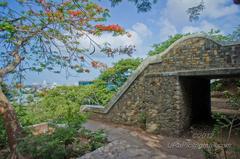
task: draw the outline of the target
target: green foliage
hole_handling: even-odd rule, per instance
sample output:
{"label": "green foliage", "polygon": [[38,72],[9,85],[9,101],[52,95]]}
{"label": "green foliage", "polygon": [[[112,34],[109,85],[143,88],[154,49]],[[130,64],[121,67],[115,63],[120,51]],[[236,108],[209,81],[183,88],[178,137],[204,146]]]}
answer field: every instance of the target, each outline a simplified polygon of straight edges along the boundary
{"label": "green foliage", "polygon": [[29,115],[26,115],[25,118],[32,118],[35,122],[39,122],[50,121],[58,123],[65,123],[65,124],[78,126],[82,124],[86,119],[86,115],[80,112],[81,105],[92,104],[101,105],[105,105],[109,101],[112,96],[114,92],[108,90],[105,85],[102,81],[96,81],[93,85],[81,86],[60,86],[42,93],[42,97],[40,101],[34,105],[33,105],[27,109]]}
{"label": "green foliage", "polygon": [[[225,114],[217,113],[213,114],[213,118],[215,121],[215,123],[213,131],[214,138],[209,139],[208,141],[208,145],[209,145],[207,149],[203,149],[206,158],[215,158],[218,156],[223,156],[219,158],[222,158],[226,159],[229,158],[239,158],[237,157],[233,157],[233,154],[237,156],[239,156],[240,152],[240,148],[239,145],[235,145],[233,144],[232,143],[230,147],[227,147],[227,144],[230,144],[230,139],[233,133],[234,132],[240,134],[239,123],[240,119],[237,115],[237,114],[240,110],[240,91],[235,94],[225,93],[228,99],[230,106],[236,109],[235,112],[237,113],[230,116]],[[224,135],[223,131],[227,131],[227,135]],[[219,139],[216,138],[221,138]]]}
{"label": "green foliage", "polygon": [[232,34],[230,35],[233,40],[235,41],[239,41],[240,39],[240,25],[238,25],[238,27],[234,30]]}
{"label": "green foliage", "polygon": [[[220,30],[216,30],[212,29],[208,32],[201,32],[199,33],[205,34],[209,36],[215,40],[219,42],[224,42],[235,41],[240,39],[240,26],[238,27],[237,27],[235,31],[231,34],[227,35],[222,34]],[[185,36],[190,35],[190,33],[186,33],[188,34],[177,34],[169,37],[169,39],[159,44],[154,44],[153,46],[153,50],[149,51],[148,54],[150,56],[151,56],[162,53],[164,51],[171,45],[176,41],[181,38]]]}
{"label": "green foliage", "polygon": [[[129,74],[133,71],[138,67],[142,60],[138,58],[136,59],[125,59],[115,63],[113,67],[106,70],[107,71],[102,72],[98,79],[92,85],[82,86],[60,86],[50,90],[41,92],[38,96],[40,97],[40,101],[36,103],[33,103],[27,106],[24,106],[14,103],[13,104],[18,116],[22,126],[28,126],[36,124],[43,122],[50,122],[62,124],[66,124],[71,127],[80,127],[82,123],[86,120],[86,115],[80,112],[81,105],[89,104],[104,105],[109,101],[117,90],[127,79]],[[1,127],[0,136],[0,146],[6,146],[6,132],[3,126],[3,123],[0,119],[0,129]],[[108,83],[114,84],[116,89],[112,90],[108,88]],[[7,94],[9,91],[6,86],[2,84],[4,93]],[[94,140],[93,143],[94,146]]]}
{"label": "green foliage", "polygon": [[102,105],[106,105],[112,97],[113,96],[115,92],[110,90],[106,87],[106,83],[104,81],[100,80],[96,80],[94,84],[91,86],[90,95],[86,98],[85,99],[84,104]]}
{"label": "green foliage", "polygon": [[[86,119],[86,115],[80,112],[81,105],[90,104],[105,105],[112,97],[116,91],[127,79],[129,74],[133,71],[138,67],[142,60],[140,59],[124,59],[114,64],[114,66],[101,73],[98,79],[92,85],[82,86],[60,86],[50,90],[44,91],[38,94],[40,98],[40,102],[32,103],[28,106],[24,106],[14,103],[13,104],[15,109],[18,117],[21,123],[24,127],[36,124],[43,122],[51,122],[61,124],[66,124],[70,128],[79,128]],[[70,153],[66,151],[65,147],[61,145],[58,147],[59,142],[58,142],[60,130],[58,130],[53,134],[58,136],[58,137],[54,136],[43,135],[38,138],[34,136],[28,136],[25,142],[22,142],[20,146],[22,151],[26,153],[30,151],[37,156],[41,155],[40,156],[44,153],[48,154],[52,151],[53,156],[63,156]],[[103,138],[102,133],[93,133],[89,131],[85,130],[83,135],[88,138],[91,138],[90,145],[86,145],[82,146],[81,143],[79,149],[84,152],[79,152],[84,154],[85,150],[90,151],[96,148],[101,146],[103,141],[101,141]],[[0,147],[4,147],[7,143],[6,132],[3,126],[3,123],[0,119]],[[32,144],[39,144],[41,147],[39,151],[36,150],[36,146],[28,147],[24,148],[32,139]],[[108,87],[109,82],[115,85],[117,89],[111,90]],[[6,86],[2,84],[4,93],[7,94],[9,91]],[[63,135],[69,136],[69,132],[63,132]],[[143,115],[141,120],[145,120]],[[55,146],[56,150],[52,150]],[[68,139],[62,139],[65,141]]]}
{"label": "green foliage", "polygon": [[228,103],[232,106],[231,107],[238,110],[239,112],[240,110],[240,91],[238,90],[237,94],[235,94],[233,95],[227,92],[225,93],[229,100],[228,99]]}
{"label": "green foliage", "polygon": [[21,140],[17,148],[20,153],[24,155],[29,155],[33,158],[47,158],[56,159],[60,158],[64,159],[64,158],[67,154],[67,152],[65,148],[65,144],[69,141],[73,140],[74,138],[75,132],[74,134],[73,129],[56,129],[56,131],[52,134],[45,134],[36,136],[30,135]]}
{"label": "green foliage", "polygon": [[107,141],[107,137],[105,133],[104,134],[103,130],[99,130],[95,132],[88,130],[84,128],[82,128],[79,133],[80,133],[81,136],[85,138],[89,139],[90,149],[92,151],[98,148],[103,146],[105,142],[106,143]]}
{"label": "green foliage", "polygon": [[120,87],[127,79],[128,77],[126,74],[131,72],[136,69],[141,62],[141,59],[125,59],[115,63],[113,67],[106,70],[106,71],[102,72],[98,79],[92,85],[82,86],[60,86],[50,90],[41,93],[42,98],[39,102],[32,106],[28,108],[28,112],[25,116],[25,123],[29,118],[36,123],[48,121],[59,123],[64,123],[70,125],[80,125],[83,123],[80,121],[84,121],[86,117],[83,113],[80,113],[80,109],[81,105],[105,105],[113,96],[117,89],[112,90],[108,88],[109,84],[114,84],[116,88]]}
{"label": "green foliage", "polygon": [[[38,136],[29,135],[22,140],[18,150],[24,153],[29,153],[35,157],[44,158],[47,156],[51,158],[63,158],[60,156],[85,154],[85,153],[93,150],[103,145],[105,143],[100,143],[103,136],[100,132],[98,133],[93,133],[89,131],[84,131],[80,133],[90,139],[88,144],[82,145],[81,140],[75,140],[77,134],[77,130],[81,127],[82,123],[86,120],[86,115],[80,112],[80,106],[83,104],[88,104],[89,100],[93,103],[97,101],[100,102],[108,101],[110,97],[107,97],[108,90],[105,89],[105,85],[99,83],[91,86],[61,86],[43,93],[42,99],[40,101],[37,105],[32,105],[24,106],[13,103],[15,109],[18,117],[23,127],[25,127],[43,122],[49,121],[53,123],[62,124],[66,125],[67,129],[63,129],[57,128],[55,132],[51,135],[47,134]],[[7,147],[7,138],[5,128],[4,128],[2,119],[0,117],[0,148]],[[62,144],[69,141],[74,142],[78,148],[78,150],[69,150]],[[72,140],[74,137],[74,141]]]}
{"label": "green foliage", "polygon": [[[27,112],[26,108],[28,107],[24,107],[24,106],[13,103],[13,105],[17,114],[17,116],[18,116],[22,126],[27,126],[32,125],[39,122],[35,121],[34,120],[34,116],[30,113],[32,112]],[[0,148],[6,147],[7,145],[7,136],[3,120],[1,115],[0,118]]]}
{"label": "green foliage", "polygon": [[[46,69],[55,73],[59,73],[62,68],[73,70],[79,73],[84,72],[89,72],[89,69],[83,68],[89,63],[87,54],[91,51],[87,48],[82,46],[79,41],[80,38],[87,38],[89,42],[93,40],[87,35],[100,35],[105,32],[111,32],[114,36],[126,34],[128,33],[121,27],[115,24],[109,25],[100,30],[98,26],[102,26],[109,16],[109,10],[90,0],[58,1],[36,0],[26,1],[28,0],[12,0],[10,3],[5,0],[1,0],[0,3],[1,12],[0,13],[0,29],[2,42],[0,44],[1,49],[0,58],[0,67],[4,68],[11,63],[15,66],[0,73],[4,76],[11,72],[14,74],[20,70],[17,66],[21,63],[21,70],[30,70],[32,71],[41,72]],[[93,47],[102,48],[98,51],[112,57],[116,53],[126,54],[130,55],[135,50],[133,45],[116,48],[112,48],[110,44],[99,46],[97,43],[93,42]],[[13,58],[12,55],[13,51],[18,56],[21,58]],[[34,9],[34,10],[29,7],[29,2]],[[79,68],[74,66],[79,65]],[[25,59],[23,60],[16,60],[18,59]],[[16,5],[18,6],[16,11]]]}
{"label": "green foliage", "polygon": [[61,86],[50,90],[44,93],[44,95],[40,101],[31,107],[30,108],[32,112],[37,117],[33,118],[37,121],[50,121],[58,123],[62,123],[67,124],[73,126],[77,126],[81,125],[84,120],[85,122],[86,116],[82,113],[80,111],[80,107],[84,100],[89,95],[87,90],[89,90],[84,87],[66,86]]}
{"label": "green foliage", "polygon": [[211,91],[223,91],[223,83],[220,81],[213,81],[215,82],[211,83]]}
{"label": "green foliage", "polygon": [[78,133],[77,129],[71,128],[72,127],[64,128],[58,128],[56,127],[54,132],[49,134],[44,134],[35,136],[33,135],[29,135],[22,139],[19,144],[17,148],[17,151],[24,155],[29,156],[33,158],[39,158],[56,159],[75,158],[80,156],[86,153],[94,150],[102,146],[107,142],[106,135],[102,132],[101,131],[93,132],[83,129]]}
{"label": "green foliage", "polygon": [[6,2],[2,1],[0,3],[0,7],[6,7],[8,4],[8,2],[4,1]]}
{"label": "green foliage", "polygon": [[[23,127],[28,126],[42,122],[40,120],[36,120],[36,114],[33,114],[31,110],[28,109],[28,107],[24,106],[14,103],[13,104],[13,105],[17,114],[19,121],[20,119],[21,124]],[[0,149],[6,147],[7,145],[7,136],[3,120],[1,115],[0,118]]]}
{"label": "green foliage", "polygon": [[206,34],[209,36],[213,39],[219,42],[221,42],[232,41],[233,39],[232,40],[231,35],[226,35],[222,34],[220,30],[216,30],[212,29],[210,31],[206,33],[204,32],[201,33]]}
{"label": "green foliage", "polygon": [[146,116],[146,112],[141,112],[138,117],[139,123],[140,123],[140,127],[143,129],[146,129],[146,121],[147,117]]}
{"label": "green foliage", "polygon": [[109,68],[103,72],[101,74],[98,78],[98,80],[102,81],[106,83],[106,85],[109,84],[114,85],[115,90],[121,86],[127,79],[129,75],[130,74],[139,66],[142,61],[140,58],[133,59],[129,58],[130,59],[123,59],[114,64],[114,66],[110,68]]}
{"label": "green foliage", "polygon": [[15,27],[10,23],[6,22],[1,22],[0,25],[0,30],[4,30],[12,33],[15,31]]}
{"label": "green foliage", "polygon": [[37,124],[41,122],[40,120],[37,120],[37,116],[39,115],[33,113],[31,107],[29,106],[25,106],[15,103],[13,103],[13,105],[17,114],[17,116],[20,122],[23,127],[32,125]]}
{"label": "green foliage", "polygon": [[173,36],[168,37],[170,38],[169,39],[159,44],[154,44],[153,46],[153,50],[149,51],[148,55],[151,56],[162,53],[164,51],[172,44],[176,41],[184,36],[188,35],[190,34],[177,34]]}

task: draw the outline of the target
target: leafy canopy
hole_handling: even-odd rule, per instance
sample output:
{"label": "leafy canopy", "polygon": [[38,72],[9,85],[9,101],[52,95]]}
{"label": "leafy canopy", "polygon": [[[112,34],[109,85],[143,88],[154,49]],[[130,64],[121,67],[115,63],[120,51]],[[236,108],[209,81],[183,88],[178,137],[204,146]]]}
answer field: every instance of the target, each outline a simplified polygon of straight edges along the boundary
{"label": "leafy canopy", "polygon": [[155,44],[151,47],[153,47],[153,50],[149,51],[148,55],[151,56],[158,54],[164,51],[172,44],[176,41],[186,35],[184,34],[177,34],[173,36],[168,37],[170,38],[169,39],[159,44]]}
{"label": "leafy canopy", "polygon": [[[1,50],[0,55],[0,78],[3,78],[7,74],[16,70],[16,67],[22,62],[20,71],[29,70],[40,72],[46,69],[58,73],[64,68],[76,70],[78,72],[89,72],[89,70],[84,67],[83,63],[87,63],[92,64],[93,59],[88,56],[87,53],[93,54],[96,50],[106,54],[109,56],[113,56],[116,52],[131,54],[134,50],[133,46],[127,46],[119,48],[112,48],[108,45],[101,46],[93,40],[92,36],[98,36],[105,32],[110,32],[117,36],[119,35],[126,34],[125,30],[120,26],[116,24],[104,24],[109,16],[109,10],[102,7],[96,3],[89,0],[66,0],[62,1],[42,0],[14,0],[12,1],[2,1],[0,4],[0,46]],[[90,44],[90,48],[82,48],[81,39],[88,39]],[[93,66],[101,67],[105,66],[98,62],[95,62]]]}
{"label": "leafy canopy", "polygon": [[[240,40],[240,26],[239,26],[230,34],[226,35],[222,34],[220,30],[216,30],[212,29],[208,32],[201,32],[199,33],[204,34],[219,42],[225,42],[236,41]],[[185,36],[190,35],[190,33],[186,33],[188,34],[176,34],[172,36],[168,36],[170,37],[165,41],[159,44],[155,44],[151,47],[153,47],[153,50],[149,51],[148,54],[150,56],[151,56],[162,53],[164,51],[171,45],[176,41],[181,38]]]}
{"label": "leafy canopy", "polygon": [[127,79],[130,74],[139,66],[142,61],[142,59],[138,58],[134,59],[131,58],[127,59],[123,59],[114,64],[114,66],[109,68],[102,72],[98,78],[98,80],[103,81],[104,83],[113,85],[114,87],[118,89]]}

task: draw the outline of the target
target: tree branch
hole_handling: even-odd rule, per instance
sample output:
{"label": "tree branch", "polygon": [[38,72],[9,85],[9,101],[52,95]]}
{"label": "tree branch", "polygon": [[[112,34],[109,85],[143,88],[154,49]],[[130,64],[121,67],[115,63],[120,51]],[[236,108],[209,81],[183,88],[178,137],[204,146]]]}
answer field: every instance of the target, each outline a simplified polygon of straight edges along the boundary
{"label": "tree branch", "polygon": [[0,82],[4,76],[9,73],[13,72],[16,68],[21,62],[24,59],[20,56],[19,51],[30,39],[38,34],[39,34],[47,27],[47,23],[45,26],[43,26],[34,32],[33,32],[28,36],[24,38],[20,41],[17,44],[16,42],[16,47],[12,53],[11,55],[14,59],[13,62],[10,63],[5,67],[1,69],[0,70]]}
{"label": "tree branch", "polygon": [[19,52],[20,46],[17,46],[15,50],[13,51],[11,55],[15,58],[14,59],[13,62],[9,63],[7,66],[1,69],[0,70],[0,78],[1,78],[5,77],[3,76],[15,70],[16,67],[20,64],[21,60],[22,60],[20,54],[19,56]]}

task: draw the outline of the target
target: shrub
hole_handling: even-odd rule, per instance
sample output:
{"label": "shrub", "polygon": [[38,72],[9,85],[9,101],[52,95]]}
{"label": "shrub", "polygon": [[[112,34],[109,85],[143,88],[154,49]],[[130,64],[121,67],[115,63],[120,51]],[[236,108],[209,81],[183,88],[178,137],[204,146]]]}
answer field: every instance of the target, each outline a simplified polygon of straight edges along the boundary
{"label": "shrub", "polygon": [[59,159],[64,159],[67,155],[67,153],[66,146],[73,141],[76,135],[76,131],[75,129],[67,128],[68,129],[62,128],[57,128],[54,133],[50,134],[44,134],[35,136],[30,134],[26,137],[21,140],[17,148],[18,151],[25,156],[30,156],[33,158],[40,158]]}
{"label": "shrub", "polygon": [[[217,157],[226,159],[229,158],[239,158],[240,154],[240,148],[238,144],[232,144],[230,143],[230,139],[234,132],[235,133],[240,134],[240,127],[239,129],[240,122],[239,124],[240,119],[238,115],[237,114],[239,113],[240,109],[240,91],[237,92],[237,93],[233,95],[228,93],[225,93],[229,103],[232,108],[236,109],[234,114],[230,116],[225,114],[217,113],[218,114],[213,114],[213,118],[215,119],[215,123],[213,131],[213,136],[214,137],[209,140],[208,139],[209,148],[203,150],[206,157],[207,158],[217,158]],[[226,130],[227,134],[222,133]],[[229,147],[226,145],[228,144],[232,145]]]}
{"label": "shrub", "polygon": [[215,81],[211,83],[211,91],[223,91],[223,85],[222,81]]}
{"label": "shrub", "polygon": [[80,111],[80,107],[82,103],[82,102],[87,95],[86,90],[85,91],[82,87],[70,86],[61,86],[50,90],[46,92],[39,102],[32,106],[27,109],[32,109],[31,113],[35,115],[35,119],[34,120],[41,122],[46,122],[50,121],[56,123],[65,124],[73,126],[78,127],[84,122],[86,118],[85,114],[81,113]]}
{"label": "shrub", "polygon": [[96,132],[92,132],[85,129],[81,129],[80,133],[74,128],[69,127],[67,128],[59,128],[55,127],[55,131],[51,134],[44,134],[36,136],[32,135],[29,135],[21,140],[16,150],[25,156],[28,156],[34,158],[60,159],[73,158],[78,157],[86,153],[94,150],[102,146],[106,143],[106,135],[105,135],[100,131]]}
{"label": "shrub", "polygon": [[183,37],[187,35],[190,35],[188,34],[177,34],[173,36],[168,37],[170,38],[169,39],[159,44],[155,44],[151,47],[153,47],[153,50],[149,51],[148,54],[150,56],[156,55],[162,53],[164,51],[171,45],[176,41]]}

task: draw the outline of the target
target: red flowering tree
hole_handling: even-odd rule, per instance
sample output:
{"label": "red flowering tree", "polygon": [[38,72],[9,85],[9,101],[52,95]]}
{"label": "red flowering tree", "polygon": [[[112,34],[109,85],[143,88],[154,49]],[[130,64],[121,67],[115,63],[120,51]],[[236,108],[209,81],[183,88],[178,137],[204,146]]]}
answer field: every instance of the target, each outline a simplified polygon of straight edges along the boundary
{"label": "red flowering tree", "polygon": [[[131,45],[124,48],[112,48],[108,46],[101,46],[93,40],[91,35],[99,36],[104,32],[111,32],[115,35],[120,35],[126,33],[123,28],[116,24],[110,25],[104,25],[100,23],[104,23],[109,15],[108,10],[88,0],[63,0],[59,1],[43,0],[13,0],[11,1],[0,1],[0,45],[1,49],[0,56],[0,82],[2,82],[6,76],[19,70],[19,66],[21,63],[21,70],[28,69],[39,72],[45,69],[58,73],[60,68],[64,68],[76,70],[78,72],[90,72],[80,64],[83,62],[87,62],[96,68],[105,67],[105,65],[90,58],[88,53],[93,54],[96,49],[97,46],[99,51],[110,56],[117,52],[131,54],[134,49]],[[17,139],[22,135],[21,130],[21,126],[17,119],[16,114],[12,106],[0,88],[0,114],[3,118],[5,127],[8,135],[9,146],[11,151],[12,158],[16,158],[16,151]],[[87,37],[91,45],[89,49],[84,48],[83,49],[79,39]]]}

